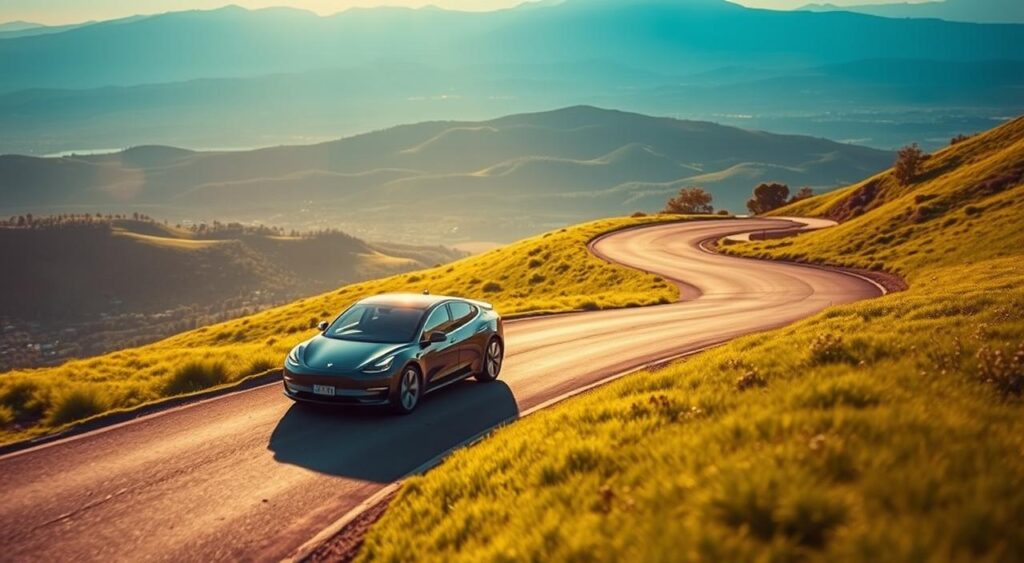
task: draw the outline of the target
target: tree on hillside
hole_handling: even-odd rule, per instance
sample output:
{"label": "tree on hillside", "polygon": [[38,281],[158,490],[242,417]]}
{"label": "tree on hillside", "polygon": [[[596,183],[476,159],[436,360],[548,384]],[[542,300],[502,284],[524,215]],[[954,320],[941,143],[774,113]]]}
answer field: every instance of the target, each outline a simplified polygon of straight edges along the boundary
{"label": "tree on hillside", "polygon": [[794,203],[806,199],[810,198],[814,196],[814,190],[809,187],[803,187],[792,197],[791,197],[788,203]]}
{"label": "tree on hillside", "polygon": [[712,200],[712,195],[701,187],[685,187],[680,190],[678,194],[667,201],[664,211],[665,213],[680,214],[711,214],[714,210],[711,204]]}
{"label": "tree on hillside", "polygon": [[899,150],[894,168],[894,176],[901,185],[909,185],[917,176],[920,170],[921,163],[924,161],[924,154],[916,142]]}
{"label": "tree on hillside", "polygon": [[777,183],[762,183],[755,188],[753,192],[753,196],[747,203],[747,207],[750,213],[757,215],[763,214],[786,205],[790,192],[788,185]]}

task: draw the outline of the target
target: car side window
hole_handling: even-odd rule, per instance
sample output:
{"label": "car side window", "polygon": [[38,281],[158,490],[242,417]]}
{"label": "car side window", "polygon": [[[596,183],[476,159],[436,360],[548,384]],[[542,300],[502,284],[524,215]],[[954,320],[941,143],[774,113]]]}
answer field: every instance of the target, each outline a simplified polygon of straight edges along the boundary
{"label": "car side window", "polygon": [[477,312],[476,308],[468,303],[459,301],[454,301],[449,304],[452,318],[452,330],[460,328],[464,326],[474,318]]}
{"label": "car side window", "polygon": [[432,311],[424,325],[423,334],[428,335],[434,331],[449,332],[451,320],[447,307],[443,305],[436,308]]}

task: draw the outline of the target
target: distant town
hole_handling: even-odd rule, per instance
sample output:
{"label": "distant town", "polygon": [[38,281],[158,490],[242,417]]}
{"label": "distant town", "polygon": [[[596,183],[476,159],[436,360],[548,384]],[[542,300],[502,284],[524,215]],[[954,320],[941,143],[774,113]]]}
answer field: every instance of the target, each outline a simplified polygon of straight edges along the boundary
{"label": "distant town", "polygon": [[260,290],[228,300],[221,305],[204,307],[190,305],[153,313],[128,312],[119,310],[121,303],[112,300],[109,305],[110,311],[94,319],[52,323],[35,320],[29,321],[7,316],[0,316],[0,372],[16,369],[57,365],[72,359],[93,356],[120,349],[133,347],[156,341],[181,332],[243,316],[292,301],[297,295]]}

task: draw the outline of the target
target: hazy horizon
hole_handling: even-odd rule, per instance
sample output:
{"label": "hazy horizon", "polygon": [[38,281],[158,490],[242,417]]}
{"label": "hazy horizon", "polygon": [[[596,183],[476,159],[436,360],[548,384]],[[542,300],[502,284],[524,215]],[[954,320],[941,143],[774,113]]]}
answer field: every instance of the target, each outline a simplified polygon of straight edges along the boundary
{"label": "hazy horizon", "polygon": [[[99,0],[85,4],[75,0],[0,0],[0,24],[21,21],[45,25],[64,25],[96,20],[101,21],[139,15],[152,15],[162,13],[197,9],[206,10],[235,5],[250,9],[277,7],[290,7],[308,10],[321,15],[328,15],[356,7],[397,6],[415,8],[434,6],[446,9],[474,11],[493,11],[542,0],[392,0],[384,1],[358,0],[151,0],[145,3],[133,3],[129,5],[115,0]],[[772,9],[795,9],[814,2],[810,0],[728,0],[748,7]],[[861,0],[831,0],[825,3],[838,5],[921,3],[926,0],[872,0],[868,2]]]}

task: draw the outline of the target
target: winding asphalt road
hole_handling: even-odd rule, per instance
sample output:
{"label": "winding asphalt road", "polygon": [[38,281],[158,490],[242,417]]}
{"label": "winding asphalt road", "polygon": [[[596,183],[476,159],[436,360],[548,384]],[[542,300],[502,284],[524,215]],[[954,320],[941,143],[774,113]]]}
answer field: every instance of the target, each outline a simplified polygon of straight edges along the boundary
{"label": "winding asphalt road", "polygon": [[276,384],[193,404],[114,427],[0,457],[0,561],[138,561],[279,560],[371,495],[443,451],[534,406],[627,369],[807,317],[829,306],[880,295],[879,288],[864,280],[828,270],[714,255],[699,249],[700,242],[742,231],[793,227],[789,221],[751,219],[670,224],[625,231],[598,240],[592,250],[608,259],[652,272],[685,285],[685,301],[664,306],[555,316],[506,323],[507,356],[501,381],[488,385],[465,382],[428,397],[414,415],[399,418],[380,412],[338,412],[292,405]]}

